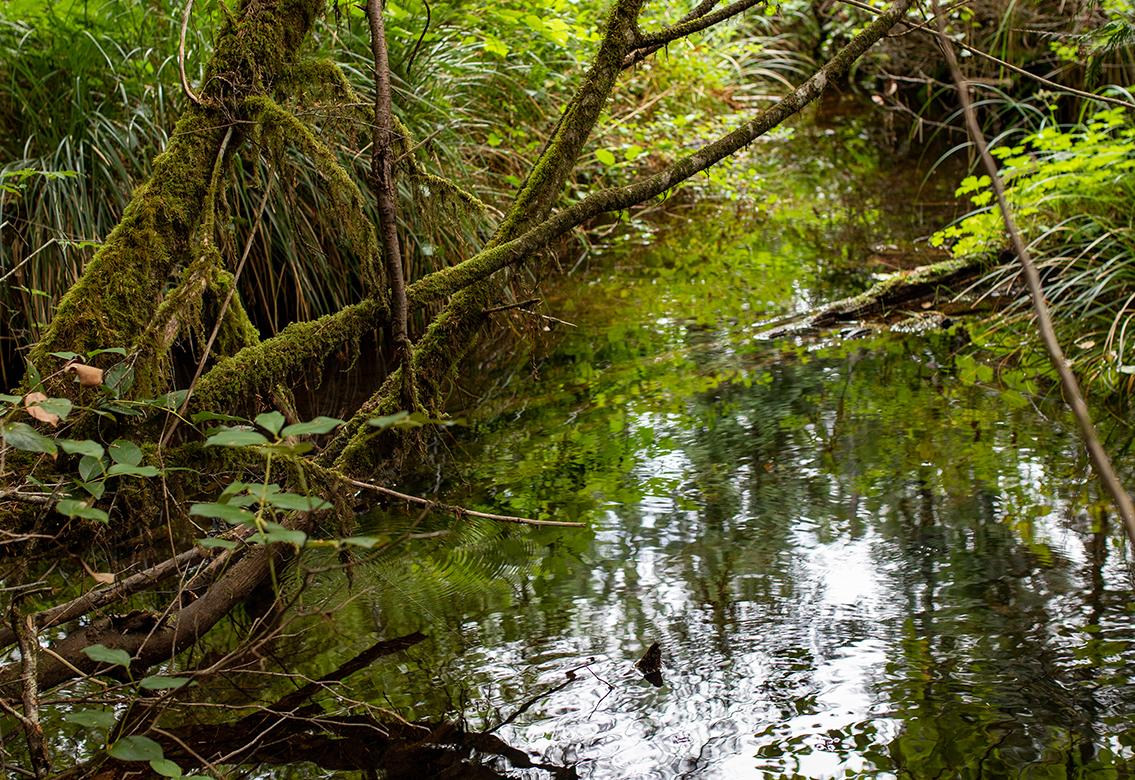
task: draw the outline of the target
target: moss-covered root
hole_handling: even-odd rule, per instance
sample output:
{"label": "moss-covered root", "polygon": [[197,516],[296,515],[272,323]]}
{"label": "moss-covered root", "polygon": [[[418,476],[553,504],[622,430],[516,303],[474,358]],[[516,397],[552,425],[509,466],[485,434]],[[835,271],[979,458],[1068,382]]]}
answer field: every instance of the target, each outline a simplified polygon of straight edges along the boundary
{"label": "moss-covered root", "polygon": [[157,305],[162,301],[168,280],[192,259],[193,236],[202,219],[215,164],[232,122],[242,120],[241,106],[252,95],[273,93],[277,81],[288,71],[324,0],[245,0],[239,16],[221,32],[201,92],[202,104],[191,106],[176,125],[167,149],[155,160],[152,176],[136,190],[122,218],[73,287],[62,298],[48,330],[30,353],[31,360],[44,370],[49,352],[63,350],[81,352],[99,347],[134,345],[146,328]]}

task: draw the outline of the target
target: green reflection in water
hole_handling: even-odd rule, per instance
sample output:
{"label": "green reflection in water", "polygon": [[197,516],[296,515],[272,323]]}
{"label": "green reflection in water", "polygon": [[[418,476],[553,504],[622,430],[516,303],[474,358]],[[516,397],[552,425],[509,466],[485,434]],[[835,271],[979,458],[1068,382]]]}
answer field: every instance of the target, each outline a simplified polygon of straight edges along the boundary
{"label": "green reflection in water", "polygon": [[[866,140],[811,129],[789,146],[760,149],[783,174],[760,209],[697,215],[642,250],[618,254],[550,312],[579,326],[563,331],[552,355],[528,361],[458,442],[443,487],[447,500],[493,511],[588,521],[589,531],[544,531],[424,518],[412,528],[419,538],[355,573],[360,596],[328,623],[342,646],[312,650],[312,665],[330,668],[368,633],[424,629],[433,639],[397,665],[377,666],[354,678],[353,697],[405,707],[412,717],[457,712],[492,725],[590,658],[589,671],[500,730],[507,740],[592,777],[1124,777],[1133,769],[1132,629],[1135,619],[1122,539],[1098,498],[1061,408],[1029,394],[1026,378],[954,357],[964,332],[815,346],[754,342],[753,323],[862,286],[870,270],[884,270],[890,256],[870,249],[879,236],[904,246],[921,227],[910,170],[884,177]],[[634,660],[656,639],[664,646],[666,685],[655,690],[633,671]],[[383,516],[372,527],[397,539],[400,521]],[[1126,432],[1116,431],[1110,447],[1124,452]]]}

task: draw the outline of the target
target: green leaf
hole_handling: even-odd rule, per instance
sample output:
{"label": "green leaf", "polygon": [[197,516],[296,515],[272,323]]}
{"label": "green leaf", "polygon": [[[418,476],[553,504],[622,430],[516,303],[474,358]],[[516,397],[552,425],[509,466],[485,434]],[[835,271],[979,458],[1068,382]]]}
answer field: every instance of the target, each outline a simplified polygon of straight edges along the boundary
{"label": "green leaf", "polygon": [[127,349],[120,347],[112,347],[108,348],[96,349],[88,352],[86,357],[91,358],[103,354],[116,354],[125,357],[127,354]]}
{"label": "green leaf", "polygon": [[120,397],[129,391],[133,385],[134,381],[134,369],[125,362],[120,362],[109,368],[104,375],[104,386],[116,397]]}
{"label": "green leaf", "polygon": [[175,689],[183,687],[191,682],[192,678],[182,677],[172,677],[156,675],[144,677],[139,683],[139,686],[144,689],[151,690],[160,690]]}
{"label": "green leaf", "polygon": [[89,481],[93,478],[102,474],[105,472],[105,466],[101,459],[88,456],[85,456],[79,460],[78,469],[80,475],[83,480]]}
{"label": "green leaf", "polygon": [[58,351],[49,353],[49,355],[57,357],[67,361],[73,360],[81,356],[77,353],[68,351]]}
{"label": "green leaf", "polygon": [[235,541],[219,538],[208,537],[195,540],[196,544],[205,548],[218,548],[230,550],[235,549],[238,545]]}
{"label": "green leaf", "polygon": [[164,758],[152,759],[148,763],[154,772],[164,777],[177,778],[184,777],[181,768],[174,762]]}
{"label": "green leaf", "polygon": [[0,428],[4,442],[13,448],[24,451],[44,453],[50,455],[54,458],[57,454],[56,444],[53,440],[41,434],[30,426],[24,423],[11,423]]}
{"label": "green leaf", "polygon": [[148,465],[146,466],[134,466],[122,463],[115,463],[107,472],[107,477],[117,476],[155,477],[159,475],[160,471],[157,467]]}
{"label": "green leaf", "polygon": [[318,496],[305,496],[292,493],[283,492],[266,494],[265,498],[266,502],[277,508],[286,510],[307,511],[316,511],[331,508],[332,504]]}
{"label": "green leaf", "polygon": [[109,516],[105,511],[89,506],[86,502],[73,499],[66,499],[58,502],[55,507],[56,511],[68,517],[75,517],[92,520],[105,523],[109,522]]}
{"label": "green leaf", "polygon": [[359,536],[340,538],[340,542],[347,545],[357,546],[370,549],[376,546],[380,541],[377,537]]}
{"label": "green leaf", "polygon": [[405,411],[401,411],[393,414],[372,418],[368,420],[368,425],[382,429],[392,427],[409,420],[410,416],[409,412]]}
{"label": "green leaf", "polygon": [[253,534],[251,538],[266,543],[282,543],[301,546],[306,542],[307,535],[302,531],[286,528],[278,523],[266,522],[262,533]]}
{"label": "green leaf", "polygon": [[345,422],[336,418],[320,416],[310,421],[293,424],[286,427],[281,431],[281,435],[285,436],[324,435]]}
{"label": "green leaf", "polygon": [[227,446],[234,447],[263,445],[268,444],[268,440],[260,433],[248,430],[230,428],[226,428],[211,436],[206,441],[205,446]]}
{"label": "green leaf", "polygon": [[105,483],[102,481],[92,481],[88,482],[78,482],[79,486],[83,488],[88,493],[96,500],[101,499],[105,492]]}
{"label": "green leaf", "polygon": [[92,660],[98,662],[121,666],[129,668],[131,661],[131,655],[124,650],[108,648],[101,644],[97,644],[83,648],[82,652]]}
{"label": "green leaf", "polygon": [[133,735],[121,738],[111,745],[108,752],[112,757],[124,761],[151,761],[163,759],[164,754],[160,744],[148,737]]}
{"label": "green leaf", "polygon": [[136,466],[141,463],[143,456],[141,449],[133,442],[119,438],[109,445],[109,454],[111,458],[115,463]]}
{"label": "green leaf", "polygon": [[283,415],[277,411],[272,411],[260,414],[255,419],[255,423],[275,436],[279,434],[281,429],[286,421]]}
{"label": "green leaf", "polygon": [[66,418],[72,409],[73,405],[69,399],[63,398],[48,398],[31,405],[37,406],[49,413],[57,415],[62,419]]}
{"label": "green leaf", "polygon": [[183,389],[170,392],[160,396],[155,400],[155,404],[161,408],[171,411],[175,411],[181,407],[188,395],[188,389]]}
{"label": "green leaf", "polygon": [[232,505],[220,503],[195,503],[190,507],[189,515],[220,519],[234,524],[245,524],[253,522],[255,516],[251,512]]}
{"label": "green leaf", "polygon": [[112,711],[102,710],[79,710],[63,714],[63,720],[88,728],[97,728],[108,729],[113,728],[117,721],[117,717]]}
{"label": "green leaf", "polygon": [[0,402],[4,402],[10,404],[17,404],[21,403],[22,399],[20,396],[0,393]]}
{"label": "green leaf", "polygon": [[611,151],[604,149],[597,149],[595,155],[597,160],[604,165],[609,167],[615,164],[616,160],[615,156]]}
{"label": "green leaf", "polygon": [[60,439],[56,442],[62,450],[69,454],[77,454],[95,459],[101,459],[104,453],[104,448],[99,444],[91,440],[82,440]]}

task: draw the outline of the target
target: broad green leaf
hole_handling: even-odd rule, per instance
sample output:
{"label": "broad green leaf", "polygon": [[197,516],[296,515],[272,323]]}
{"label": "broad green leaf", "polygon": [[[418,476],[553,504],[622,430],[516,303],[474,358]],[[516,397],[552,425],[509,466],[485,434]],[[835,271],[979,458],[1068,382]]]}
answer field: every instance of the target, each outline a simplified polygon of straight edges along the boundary
{"label": "broad green leaf", "polygon": [[232,447],[264,445],[269,441],[260,433],[248,430],[228,428],[224,429],[210,437],[206,441],[205,446],[228,446]]}
{"label": "broad green leaf", "polygon": [[73,405],[69,399],[63,398],[48,398],[32,405],[37,406],[50,414],[56,415],[61,419],[65,419],[69,414],[72,409]]}
{"label": "broad green leaf", "polygon": [[180,767],[174,762],[164,758],[152,759],[148,763],[154,772],[164,777],[177,778],[181,778],[184,776]]}
{"label": "broad green leaf", "polygon": [[90,481],[88,482],[79,482],[78,484],[97,501],[97,500],[102,498],[105,492],[105,482],[101,481]]}
{"label": "broad green leaf", "polygon": [[281,435],[285,436],[324,435],[345,422],[336,418],[320,416],[310,421],[298,423],[286,426],[281,432]]}
{"label": "broad green leaf", "polygon": [[176,411],[184,403],[189,391],[185,389],[170,392],[160,396],[155,400],[155,404],[161,408],[172,411]]}
{"label": "broad green leaf", "polygon": [[286,421],[283,415],[277,411],[273,411],[260,414],[255,419],[255,423],[275,436],[279,434]]}
{"label": "broad green leaf", "polygon": [[129,668],[131,661],[131,655],[124,650],[108,648],[101,644],[97,644],[83,648],[82,652],[92,660],[102,663],[121,666]]}
{"label": "broad green leaf", "polygon": [[271,522],[266,522],[262,533],[253,534],[252,538],[265,543],[283,543],[297,546],[301,546],[306,542],[307,536],[303,531],[285,528],[284,526]]}
{"label": "broad green leaf", "polygon": [[151,761],[163,759],[164,755],[160,744],[145,736],[134,735],[121,738],[111,745],[108,752],[112,757],[124,761]]}
{"label": "broad green leaf", "polygon": [[111,458],[115,463],[136,466],[141,463],[143,456],[141,449],[133,442],[122,439],[117,439],[109,445],[109,454]]}
{"label": "broad green leaf", "polygon": [[372,418],[368,420],[368,425],[382,429],[394,426],[409,420],[410,416],[409,412],[405,411],[401,411],[393,414]]}
{"label": "broad green leaf", "polygon": [[191,678],[183,677],[173,677],[154,675],[145,677],[139,682],[139,686],[144,689],[151,690],[161,690],[181,688],[191,682]]}
{"label": "broad green leaf", "polygon": [[73,360],[80,357],[78,353],[67,351],[50,352],[49,355],[57,357],[67,361]]}
{"label": "broad green leaf", "polygon": [[189,515],[220,519],[231,523],[244,524],[253,522],[255,516],[251,512],[229,504],[219,503],[197,503],[190,506]]}
{"label": "broad green leaf", "polygon": [[57,442],[58,446],[65,452],[69,454],[77,454],[95,459],[100,459],[104,453],[104,448],[99,444],[91,440],[83,440],[59,439]]}
{"label": "broad green leaf", "polygon": [[58,502],[55,507],[56,511],[66,516],[92,520],[105,523],[109,522],[109,516],[105,511],[89,506],[86,502],[73,499],[66,499]]}
{"label": "broad green leaf", "polygon": [[120,397],[129,391],[133,385],[134,381],[134,369],[124,361],[116,364],[107,370],[104,376],[104,387],[108,388],[114,397]]}
{"label": "broad green leaf", "polygon": [[110,467],[107,472],[107,476],[125,476],[148,477],[154,477],[159,475],[160,471],[157,467],[148,465],[146,466],[134,466],[122,463],[116,463]]}
{"label": "broad green leaf", "polygon": [[614,165],[616,161],[615,155],[610,151],[606,149],[598,149],[595,153],[596,158],[599,162],[608,167]]}
{"label": "broad green leaf", "polygon": [[54,458],[57,454],[57,447],[53,440],[41,434],[29,425],[17,422],[6,425],[1,429],[3,439],[6,444],[18,450],[43,453],[50,455]]}
{"label": "broad green leaf", "polygon": [[95,477],[104,473],[105,467],[101,459],[88,456],[84,456],[80,461],[78,465],[78,470],[82,479],[88,481]]}
{"label": "broad green leaf", "polygon": [[340,542],[347,545],[357,546],[370,549],[376,546],[380,542],[379,538],[366,536],[354,536],[341,538]]}
{"label": "broad green leaf", "polygon": [[315,511],[332,508],[332,504],[318,496],[305,496],[292,493],[283,492],[266,494],[265,501],[278,509],[304,511]]}
{"label": "broad green leaf", "polygon": [[309,441],[302,441],[291,444],[281,441],[277,441],[264,446],[278,454],[287,455],[300,456],[314,449],[314,445]]}
{"label": "broad green leaf", "polygon": [[125,357],[127,354],[127,349],[120,347],[112,347],[108,348],[96,349],[87,353],[87,357],[89,358],[97,356],[101,354],[116,354]]}
{"label": "broad green leaf", "polygon": [[117,721],[117,717],[112,711],[102,710],[80,710],[65,713],[62,720],[88,728],[97,728],[108,729],[113,728]]}
{"label": "broad green leaf", "polygon": [[6,394],[0,393],[0,402],[11,404],[19,404],[22,400],[20,396]]}

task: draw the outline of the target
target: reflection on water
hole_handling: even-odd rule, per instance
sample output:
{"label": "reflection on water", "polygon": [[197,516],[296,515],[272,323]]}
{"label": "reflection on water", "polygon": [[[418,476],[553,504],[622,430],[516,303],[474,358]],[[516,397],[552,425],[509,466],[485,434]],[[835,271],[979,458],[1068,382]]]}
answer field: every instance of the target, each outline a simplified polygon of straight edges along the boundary
{"label": "reflection on water", "polygon": [[[1032,383],[1006,369],[996,377],[955,356],[965,334],[909,336],[817,348],[752,342],[752,323],[763,314],[805,304],[857,280],[833,269],[833,240],[853,261],[867,255],[847,229],[854,222],[863,242],[918,229],[918,219],[864,190],[871,171],[860,167],[852,205],[827,192],[823,217],[804,219],[816,191],[786,193],[779,209],[677,231],[637,264],[621,261],[551,312],[579,325],[502,398],[458,444],[446,499],[511,513],[587,520],[590,531],[539,531],[460,523],[448,537],[422,539],[373,570],[382,584],[374,601],[345,611],[391,631],[422,627],[433,643],[389,676],[372,678],[373,692],[417,714],[461,711],[477,725],[509,721],[496,733],[550,763],[575,765],[580,776],[600,778],[877,777],[1120,777],[1135,767],[1132,668],[1135,608],[1122,537],[1096,491],[1060,407],[1038,398]],[[663,687],[644,681],[634,664],[655,640],[663,648]],[[523,703],[565,682],[571,669],[575,680],[516,714]],[[1130,434],[1118,430],[1109,446],[1122,451]]]}

